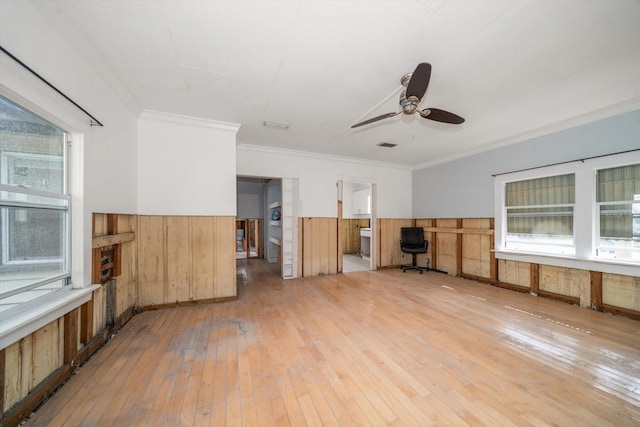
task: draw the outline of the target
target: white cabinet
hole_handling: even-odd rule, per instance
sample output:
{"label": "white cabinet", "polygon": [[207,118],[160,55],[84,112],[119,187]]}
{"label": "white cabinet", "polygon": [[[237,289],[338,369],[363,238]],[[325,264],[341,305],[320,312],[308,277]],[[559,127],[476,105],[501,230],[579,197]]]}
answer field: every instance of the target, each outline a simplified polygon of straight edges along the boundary
{"label": "white cabinet", "polygon": [[371,198],[369,190],[365,189],[366,190],[361,190],[353,191],[352,196],[352,214],[371,214]]}

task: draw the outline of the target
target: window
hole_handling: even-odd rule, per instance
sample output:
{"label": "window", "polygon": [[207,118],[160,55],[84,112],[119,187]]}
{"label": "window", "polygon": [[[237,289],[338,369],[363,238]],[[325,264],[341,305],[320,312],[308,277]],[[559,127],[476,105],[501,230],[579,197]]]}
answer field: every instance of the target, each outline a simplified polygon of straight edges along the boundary
{"label": "window", "polygon": [[596,253],[599,258],[640,262],[640,164],[599,170],[597,174],[597,193],[598,235]]}
{"label": "window", "polygon": [[506,183],[505,194],[505,201],[507,225],[506,231],[505,248],[509,249],[558,254],[575,254],[574,231],[575,175],[571,174],[561,175]]}
{"label": "window", "polygon": [[496,175],[494,183],[495,221],[495,254],[497,259],[502,259],[626,275],[637,276],[640,265],[640,148],[628,151]]}
{"label": "window", "polygon": [[66,164],[66,145],[67,135],[63,130],[5,98],[0,97],[0,310],[0,318],[4,318],[26,306],[49,297],[51,293],[61,289],[70,283],[70,260],[69,252],[70,230],[69,218],[70,198],[67,193]]}

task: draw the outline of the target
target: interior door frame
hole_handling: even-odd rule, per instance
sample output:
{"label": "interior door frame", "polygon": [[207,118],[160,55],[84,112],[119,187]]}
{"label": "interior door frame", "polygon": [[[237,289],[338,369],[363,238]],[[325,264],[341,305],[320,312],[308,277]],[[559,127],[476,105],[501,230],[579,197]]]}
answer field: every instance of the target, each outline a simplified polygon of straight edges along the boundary
{"label": "interior door frame", "polygon": [[[370,244],[371,246],[369,271],[375,271],[377,268],[378,249],[377,220],[377,184],[374,182],[361,182],[364,180],[347,180],[348,182],[357,184],[362,183],[368,185],[371,198],[371,204],[370,225],[371,231]],[[342,228],[344,191],[344,185],[345,179],[339,179],[337,183],[337,255],[338,265],[337,272],[342,274],[343,266]]]}

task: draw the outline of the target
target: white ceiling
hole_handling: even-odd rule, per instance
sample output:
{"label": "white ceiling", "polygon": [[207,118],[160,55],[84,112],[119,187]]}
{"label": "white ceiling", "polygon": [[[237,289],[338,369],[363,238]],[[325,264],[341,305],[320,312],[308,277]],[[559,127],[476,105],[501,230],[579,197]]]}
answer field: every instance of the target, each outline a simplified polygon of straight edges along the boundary
{"label": "white ceiling", "polygon": [[[68,34],[70,41],[96,68],[122,84],[134,109],[148,109],[242,124],[237,143],[306,151],[403,164],[415,167],[438,163],[616,114],[640,108],[640,0],[514,1],[444,0],[422,1],[83,1],[37,0],[38,6]],[[419,108],[434,107],[451,111],[467,119],[461,126],[440,124],[414,115],[402,115],[353,130],[349,126],[363,119],[398,110],[401,76],[413,70],[420,61],[433,64],[430,87]],[[286,131],[262,127],[265,120],[291,125]],[[386,149],[375,146],[382,141],[399,144],[396,148]]]}

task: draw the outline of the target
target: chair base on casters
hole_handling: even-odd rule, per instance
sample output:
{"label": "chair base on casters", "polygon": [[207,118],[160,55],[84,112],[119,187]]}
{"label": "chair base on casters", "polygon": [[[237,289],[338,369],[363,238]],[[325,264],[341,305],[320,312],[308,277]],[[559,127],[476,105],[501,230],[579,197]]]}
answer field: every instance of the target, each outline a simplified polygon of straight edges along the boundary
{"label": "chair base on casters", "polygon": [[430,271],[430,267],[422,267],[417,265],[417,254],[413,253],[415,254],[412,254],[412,264],[407,266],[401,266],[402,272],[406,272],[408,270],[416,270],[420,272],[421,275],[425,271]]}

